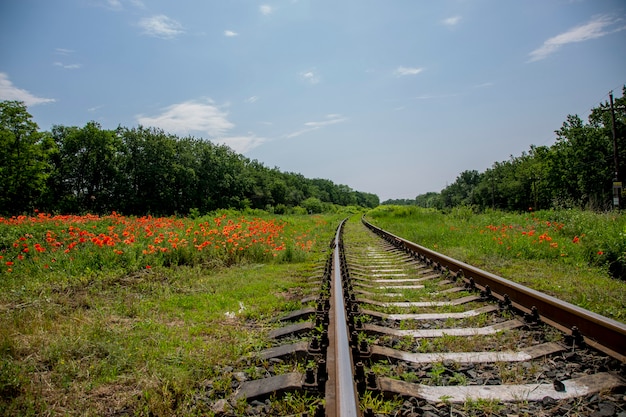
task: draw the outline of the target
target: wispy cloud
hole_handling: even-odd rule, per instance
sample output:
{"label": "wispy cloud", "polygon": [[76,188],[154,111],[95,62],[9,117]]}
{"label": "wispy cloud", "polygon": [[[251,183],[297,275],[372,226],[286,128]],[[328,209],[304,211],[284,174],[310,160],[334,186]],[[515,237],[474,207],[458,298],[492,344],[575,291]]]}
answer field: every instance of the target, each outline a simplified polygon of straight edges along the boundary
{"label": "wispy cloud", "polygon": [[259,9],[260,13],[264,15],[268,15],[272,13],[273,12],[273,8],[270,5],[264,4],[259,7]]}
{"label": "wispy cloud", "polygon": [[56,66],[66,69],[77,69],[81,68],[82,65],[80,64],[66,64],[56,61],[58,62],[54,62],[53,65]]}
{"label": "wispy cloud", "polygon": [[55,51],[56,54],[66,56],[74,53],[75,51],[70,49],[62,48],[56,48]]}
{"label": "wispy cloud", "polygon": [[258,137],[254,134],[250,134],[246,136],[237,136],[222,138],[215,142],[222,143],[234,150],[235,152],[243,154],[267,142],[267,138]]}
{"label": "wispy cloud", "polygon": [[455,26],[461,21],[461,16],[457,16],[459,15],[455,16],[449,17],[442,21],[443,24],[450,27]]}
{"label": "wispy cloud", "polygon": [[125,10],[124,4],[125,2],[129,3],[136,8],[145,9],[145,5],[143,4],[142,0],[125,0],[124,2],[120,0],[99,0],[95,4],[97,5],[113,11],[120,11]]}
{"label": "wispy cloud", "polygon": [[31,106],[57,101],[54,99],[44,98],[35,96],[26,90],[18,88],[10,81],[8,75],[5,73],[0,72],[0,100],[13,100],[22,101],[27,106]]}
{"label": "wispy cloud", "polygon": [[235,37],[239,35],[238,33],[231,30],[225,30],[224,32],[224,36],[229,37]]}
{"label": "wispy cloud", "polygon": [[[58,67],[71,70],[76,69],[78,69],[82,67],[82,65],[78,63],[68,64],[65,63],[60,61],[54,61],[53,65]],[[62,48],[56,48],[55,50],[55,54],[64,57],[68,57],[73,54],[74,54],[75,51],[70,49]]]}
{"label": "wispy cloud", "polygon": [[412,99],[421,100],[426,100],[437,99],[446,98],[457,97],[461,95],[462,94],[423,94],[421,95],[412,97]]}
{"label": "wispy cloud", "polygon": [[304,123],[305,127],[289,134],[285,135],[285,138],[290,139],[304,134],[309,132],[314,131],[327,126],[343,122],[348,119],[339,114],[329,114],[325,116],[325,120],[320,121],[308,122]]}
{"label": "wispy cloud", "polygon": [[320,76],[314,71],[316,70],[306,70],[308,71],[303,71],[299,74],[301,79],[311,84],[316,84],[320,82]]}
{"label": "wispy cloud", "polygon": [[130,3],[135,7],[141,9],[145,9],[146,7],[142,0],[130,0]]}
{"label": "wispy cloud", "polygon": [[236,125],[227,120],[228,113],[224,111],[211,100],[208,99],[203,101],[195,100],[174,104],[163,109],[162,113],[152,117],[141,115],[136,116],[137,123],[147,126],[158,127],[170,133],[186,135],[200,132],[212,137],[222,136]]}
{"label": "wispy cloud", "polygon": [[414,67],[407,67],[399,66],[394,72],[395,75],[399,77],[402,76],[412,75],[416,75],[422,72],[424,68]]}
{"label": "wispy cloud", "polygon": [[577,26],[570,29],[545,41],[542,46],[534,50],[529,54],[530,58],[528,62],[534,62],[544,59],[555,52],[563,46],[572,43],[581,42],[602,37],[609,34],[625,29],[624,26],[608,30],[611,27],[622,20],[606,15],[594,16],[589,22],[582,25]]}
{"label": "wispy cloud", "polygon": [[99,106],[94,106],[87,109],[88,112],[92,113],[104,107],[103,105],[97,105]]}
{"label": "wispy cloud", "polygon": [[257,96],[252,96],[244,100],[247,103],[251,104],[257,101],[258,101],[259,97]]}
{"label": "wispy cloud", "polygon": [[119,0],[106,0],[105,4],[107,8],[108,8],[112,10],[122,10],[123,8],[122,2]]}
{"label": "wispy cloud", "polygon": [[326,120],[314,122],[307,122],[303,125],[314,128],[319,128],[330,125],[342,122],[346,120],[348,120],[344,117],[343,117],[339,114],[330,114],[326,116]]}
{"label": "wispy cloud", "polygon": [[185,32],[180,23],[164,15],[157,15],[150,17],[144,18],[139,21],[139,26],[143,29],[143,33],[147,35],[164,39],[171,39]]}
{"label": "wispy cloud", "polygon": [[471,86],[474,88],[484,88],[493,86],[496,84],[493,82],[486,82],[478,84]]}

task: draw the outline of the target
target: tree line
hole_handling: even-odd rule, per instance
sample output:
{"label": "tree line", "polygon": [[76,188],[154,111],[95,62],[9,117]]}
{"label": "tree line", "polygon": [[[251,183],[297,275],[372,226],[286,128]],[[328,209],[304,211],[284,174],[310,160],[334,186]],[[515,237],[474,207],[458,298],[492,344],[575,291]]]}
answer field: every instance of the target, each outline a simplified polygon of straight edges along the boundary
{"label": "tree line", "polygon": [[[461,206],[471,206],[479,210],[490,208],[513,211],[524,211],[529,209],[576,208],[603,210],[612,208],[614,203],[614,182],[621,179],[626,185],[626,109],[626,85],[621,96],[614,101],[615,135],[616,139],[614,148],[612,115],[609,102],[605,102],[592,109],[586,123],[577,115],[569,115],[560,129],[556,130],[556,142],[551,146],[531,146],[528,152],[524,152],[519,156],[511,156],[509,160],[497,162],[483,172],[468,170],[459,174],[455,181],[439,192],[431,192],[419,195],[414,200],[386,200],[383,204],[413,205],[443,209]],[[622,208],[626,200],[626,194],[621,191]]]}
{"label": "tree line", "polygon": [[115,211],[129,215],[145,215],[200,214],[223,208],[268,210],[277,213],[284,213],[299,207],[299,211],[320,212],[331,209],[336,205],[347,206],[377,207],[380,199],[374,194],[356,191],[345,185],[338,185],[327,179],[307,179],[302,175],[264,166],[261,162],[244,157],[226,146],[193,137],[178,137],[155,128],[138,127],[109,130],[92,121],[81,127],[54,125],[50,131],[40,131],[23,102],[0,100],[0,215],[14,215],[36,210],[64,213],[108,213]]}

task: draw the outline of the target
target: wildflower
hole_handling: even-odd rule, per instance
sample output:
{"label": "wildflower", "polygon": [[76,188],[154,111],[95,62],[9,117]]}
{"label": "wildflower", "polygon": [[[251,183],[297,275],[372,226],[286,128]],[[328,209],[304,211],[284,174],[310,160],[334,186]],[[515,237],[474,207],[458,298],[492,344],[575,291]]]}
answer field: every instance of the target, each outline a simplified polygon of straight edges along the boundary
{"label": "wildflower", "polygon": [[598,251],[597,253],[598,255],[602,255],[605,253],[602,251]]}
{"label": "wildflower", "polygon": [[11,266],[14,265],[14,262],[10,261],[8,261],[5,263],[7,266]]}
{"label": "wildflower", "polygon": [[580,239],[579,238],[578,236],[575,236],[572,241],[572,243],[576,244],[577,243],[578,243]]}
{"label": "wildflower", "polygon": [[151,269],[152,267],[150,265],[146,265],[145,269],[146,268],[147,269]]}

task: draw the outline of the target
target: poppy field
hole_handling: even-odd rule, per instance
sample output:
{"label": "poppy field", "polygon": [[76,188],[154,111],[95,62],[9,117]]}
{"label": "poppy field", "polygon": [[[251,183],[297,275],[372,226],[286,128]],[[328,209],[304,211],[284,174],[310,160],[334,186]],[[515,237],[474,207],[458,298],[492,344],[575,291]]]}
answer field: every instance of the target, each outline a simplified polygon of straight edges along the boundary
{"label": "poppy field", "polygon": [[311,234],[311,228],[294,228],[288,221],[277,218],[246,217],[236,213],[224,213],[214,216],[196,219],[169,217],[125,217],[114,212],[108,216],[86,215],[55,215],[40,213],[30,216],[17,216],[9,218],[0,218],[0,273],[4,275],[39,274],[61,272],[67,275],[74,275],[90,271],[114,270],[119,269],[128,271],[164,266],[211,264],[230,265],[244,261],[261,262],[305,257],[315,244],[315,236]]}

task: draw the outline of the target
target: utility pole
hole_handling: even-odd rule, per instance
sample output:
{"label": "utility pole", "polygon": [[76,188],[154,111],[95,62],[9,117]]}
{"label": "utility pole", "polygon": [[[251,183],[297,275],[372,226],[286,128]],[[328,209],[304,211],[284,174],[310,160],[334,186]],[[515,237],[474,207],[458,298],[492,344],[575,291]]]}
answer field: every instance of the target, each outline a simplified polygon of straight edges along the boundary
{"label": "utility pole", "polygon": [[611,121],[611,125],[613,144],[614,158],[613,156],[614,164],[613,194],[613,204],[617,209],[621,208],[621,204],[622,184],[619,177],[619,158],[618,151],[616,130],[614,105],[613,96],[612,90],[609,94],[610,101]]}

